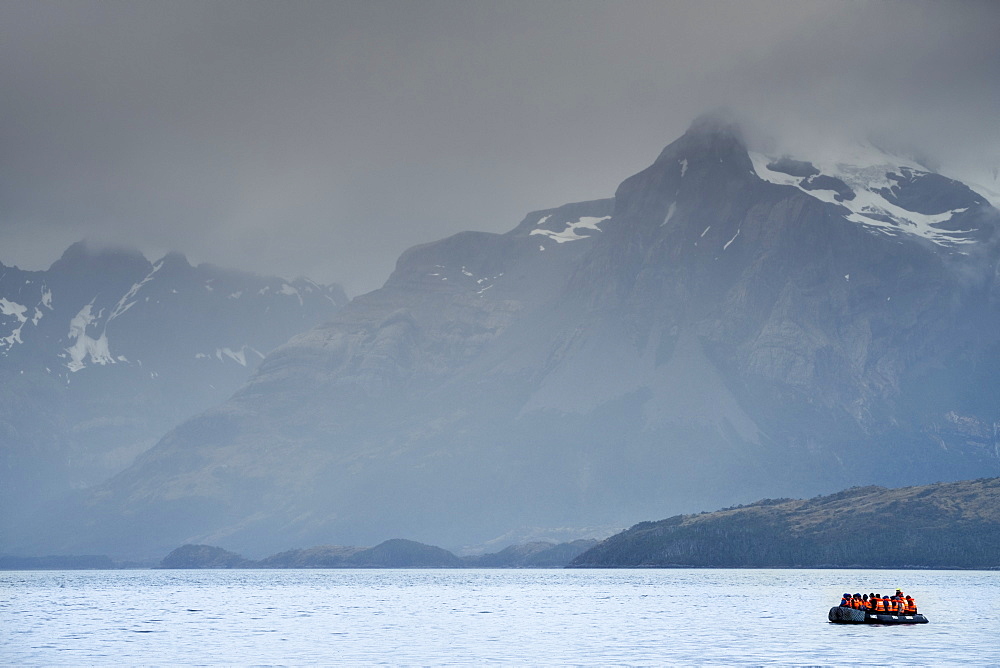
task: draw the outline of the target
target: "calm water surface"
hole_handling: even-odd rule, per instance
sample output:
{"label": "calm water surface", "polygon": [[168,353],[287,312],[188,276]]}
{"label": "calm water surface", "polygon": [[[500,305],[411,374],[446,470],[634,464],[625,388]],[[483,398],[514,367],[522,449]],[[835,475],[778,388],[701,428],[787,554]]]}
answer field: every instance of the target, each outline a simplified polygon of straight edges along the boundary
{"label": "calm water surface", "polygon": [[[243,571],[76,571],[0,572],[0,663],[20,665],[171,664],[563,664],[586,665],[733,664],[1000,665],[1000,572],[773,570],[251,570]],[[930,625],[889,627],[832,625],[827,622],[827,611],[847,591],[891,593],[898,586],[914,596]]]}

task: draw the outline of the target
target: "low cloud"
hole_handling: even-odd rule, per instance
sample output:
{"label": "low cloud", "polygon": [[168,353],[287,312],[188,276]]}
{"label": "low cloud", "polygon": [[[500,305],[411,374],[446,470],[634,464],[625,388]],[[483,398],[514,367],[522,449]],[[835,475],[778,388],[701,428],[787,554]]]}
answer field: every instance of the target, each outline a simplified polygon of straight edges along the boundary
{"label": "low cloud", "polygon": [[551,2],[115,2],[77,0],[0,4],[0,84],[6,92],[0,132],[0,261],[29,268],[45,267],[77,238],[134,245],[151,255],[175,248],[200,261],[343,283],[354,294],[380,286],[402,249],[465,229],[505,232],[530,210],[612,194],[621,179],[642,168],[700,112],[723,104],[745,118],[753,136],[775,137],[786,146],[816,147],[842,137],[876,135],[932,153],[946,166],[983,171],[1000,162],[1000,48],[1000,8],[992,2]]}

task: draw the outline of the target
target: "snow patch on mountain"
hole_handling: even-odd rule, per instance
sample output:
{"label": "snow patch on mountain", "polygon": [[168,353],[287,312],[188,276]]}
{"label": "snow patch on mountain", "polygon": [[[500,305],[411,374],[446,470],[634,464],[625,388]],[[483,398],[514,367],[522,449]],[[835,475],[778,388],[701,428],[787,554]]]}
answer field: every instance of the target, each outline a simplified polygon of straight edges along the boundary
{"label": "snow patch on mountain", "polygon": [[[885,195],[895,191],[901,183],[913,181],[931,173],[914,161],[887,154],[870,145],[856,145],[839,157],[819,161],[805,162],[784,158],[780,160],[755,152],[748,153],[758,177],[773,184],[793,187],[818,200],[847,209],[846,219],[866,226],[876,231],[892,235],[903,233],[925,238],[941,246],[952,247],[976,242],[968,235],[976,230],[955,230],[941,228],[957,215],[967,211],[969,207],[957,208],[934,214],[927,214],[909,210],[888,200]],[[813,173],[805,176],[792,170],[784,171],[778,166],[783,160],[799,167],[808,165]]]}
{"label": "snow patch on mountain", "polygon": [[667,214],[661,226],[667,225],[673,217],[676,211],[676,202],[671,202],[670,206],[669,206]]}
{"label": "snow patch on mountain", "polygon": [[25,314],[27,307],[8,300],[4,298],[0,298],[0,314],[8,316],[13,315],[21,324],[27,321]]}
{"label": "snow patch on mountain", "polygon": [[476,290],[476,294],[482,296],[487,290],[491,289],[500,278],[505,274],[501,271],[499,274],[491,277],[485,277],[475,278],[476,287],[480,289]]}
{"label": "snow patch on mountain", "polygon": [[[15,326],[10,331],[8,335],[0,337],[0,349],[6,348],[8,351],[15,344],[23,344],[22,334],[24,326],[29,323],[37,328],[45,313],[42,308],[52,311],[52,293],[43,282],[41,292],[40,299],[33,308],[5,298],[0,297],[0,316],[13,317]],[[31,285],[32,281],[26,280],[25,285]],[[27,315],[31,310],[31,316]]]}
{"label": "snow patch on mountain", "polygon": [[301,306],[303,304],[303,300],[301,295],[297,289],[291,285],[284,283],[281,288],[278,292],[284,295],[297,297]]}
{"label": "snow patch on mountain", "polygon": [[[576,221],[568,222],[563,230],[557,231],[542,229],[535,229],[530,232],[530,235],[544,235],[560,244],[567,242],[589,238],[592,235],[586,234],[578,234],[577,230],[588,230],[600,232],[599,224],[611,218],[611,216],[595,217],[583,216]],[[540,224],[549,217],[547,217],[538,223]]]}
{"label": "snow patch on mountain", "polygon": [[246,358],[244,350],[242,349],[235,351],[228,347],[216,349],[216,356],[221,362],[224,356],[235,361],[245,368],[246,364]]}
{"label": "snow patch on mountain", "polygon": [[8,300],[4,298],[0,298],[0,315],[9,316],[14,316],[18,322],[18,326],[12,330],[8,336],[0,338],[0,344],[5,344],[7,349],[11,348],[15,343],[22,344],[21,333],[24,325],[27,321],[25,314],[27,307]]}
{"label": "snow patch on mountain", "polygon": [[[138,301],[135,298],[144,285],[150,282],[163,265],[163,260],[159,260],[152,268],[150,272],[140,282],[133,284],[129,291],[119,300],[108,319],[109,322],[113,320],[127,311]],[[149,301],[147,296],[146,301]]]}
{"label": "snow patch on mountain", "polygon": [[111,354],[106,333],[102,331],[101,335],[95,339],[86,333],[87,327],[100,318],[99,313],[96,317],[92,312],[93,302],[85,306],[71,321],[68,338],[74,341],[73,345],[65,350],[71,361],[65,365],[72,372],[76,372],[86,367],[85,360],[89,357],[92,364],[104,365],[109,364],[114,364],[116,360]]}
{"label": "snow patch on mountain", "polygon": [[214,358],[221,362],[228,360],[233,361],[243,367],[247,367],[248,362],[247,357],[248,353],[255,355],[260,359],[264,359],[264,354],[251,346],[244,345],[237,349],[226,347],[216,348],[213,354],[199,353],[195,354],[195,359],[210,359]]}

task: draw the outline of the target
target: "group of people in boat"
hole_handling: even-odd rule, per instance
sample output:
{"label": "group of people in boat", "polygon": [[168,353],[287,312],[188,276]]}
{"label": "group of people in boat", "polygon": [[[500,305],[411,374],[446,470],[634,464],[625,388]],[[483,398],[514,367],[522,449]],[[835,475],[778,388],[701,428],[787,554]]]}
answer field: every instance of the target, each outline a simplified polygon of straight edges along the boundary
{"label": "group of people in boat", "polygon": [[864,595],[857,593],[853,595],[845,593],[840,603],[840,607],[847,607],[877,613],[913,615],[917,613],[917,607],[913,598],[905,594],[898,588],[893,596],[884,596],[874,593]]}

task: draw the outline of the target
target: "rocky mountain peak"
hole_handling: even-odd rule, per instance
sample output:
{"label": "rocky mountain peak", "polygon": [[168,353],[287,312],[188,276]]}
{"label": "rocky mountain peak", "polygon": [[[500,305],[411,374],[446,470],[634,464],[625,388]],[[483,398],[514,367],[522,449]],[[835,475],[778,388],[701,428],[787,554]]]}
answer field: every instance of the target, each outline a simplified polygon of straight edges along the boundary
{"label": "rocky mountain peak", "polygon": [[741,127],[733,115],[723,110],[702,115],[694,120],[684,135],[666,147],[656,161],[688,160],[688,169],[695,163],[723,163],[746,155],[747,148]]}
{"label": "rocky mountain peak", "polygon": [[694,119],[685,134],[709,136],[727,136],[735,139],[743,143],[743,132],[740,122],[732,110],[725,108],[720,108],[703,113]]}
{"label": "rocky mountain peak", "polygon": [[175,251],[171,251],[154,264],[159,267],[161,272],[165,273],[178,272],[188,272],[192,267],[186,256],[182,253]]}
{"label": "rocky mountain peak", "polygon": [[739,125],[731,116],[720,112],[704,115],[695,120],[685,134],[664,148],[651,166],[623,181],[615,194],[615,217],[655,220],[657,224],[670,217],[670,206],[677,203],[683,191],[694,192],[724,191],[748,180],[753,174],[753,167]]}
{"label": "rocky mountain peak", "polygon": [[98,273],[112,271],[128,272],[146,270],[150,267],[150,263],[137,249],[128,247],[95,247],[85,241],[80,241],[69,246],[59,259],[51,265],[49,272],[56,274]]}

